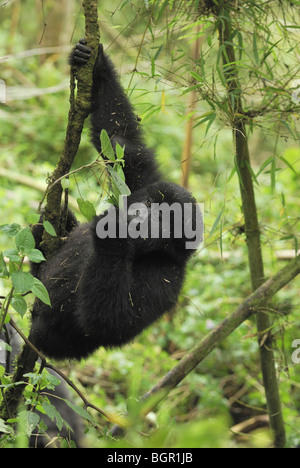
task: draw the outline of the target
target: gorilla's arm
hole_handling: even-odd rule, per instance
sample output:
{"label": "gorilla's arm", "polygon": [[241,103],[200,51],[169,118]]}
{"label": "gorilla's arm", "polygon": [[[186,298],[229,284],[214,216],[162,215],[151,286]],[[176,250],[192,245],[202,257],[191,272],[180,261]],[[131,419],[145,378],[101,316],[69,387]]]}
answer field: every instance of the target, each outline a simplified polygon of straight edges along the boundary
{"label": "gorilla's arm", "polygon": [[[160,177],[157,170],[156,162],[151,150],[145,145],[139,123],[130,103],[125,94],[122,88],[116,71],[109,57],[104,53],[102,45],[100,43],[98,55],[94,69],[92,100],[91,127],[92,127],[91,138],[93,143],[98,151],[101,152],[100,134],[102,129],[106,129],[114,147],[118,141],[119,145],[125,148],[125,167],[124,171],[126,183],[132,192],[158,181]],[[74,49],[70,57],[70,63],[74,65],[81,65],[87,62],[90,56],[90,50],[85,44],[85,40],[81,39]]]}

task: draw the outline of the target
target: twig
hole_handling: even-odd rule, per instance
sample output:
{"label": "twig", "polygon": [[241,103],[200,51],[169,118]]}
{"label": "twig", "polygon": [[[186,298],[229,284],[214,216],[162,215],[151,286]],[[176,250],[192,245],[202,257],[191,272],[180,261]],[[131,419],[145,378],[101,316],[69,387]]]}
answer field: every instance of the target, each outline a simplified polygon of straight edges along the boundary
{"label": "twig", "polygon": [[84,403],[85,407],[89,407],[95,410],[109,421],[114,423],[121,418],[114,415],[106,412],[89,402],[75,384],[58,368],[52,364],[48,362],[46,357],[33,345],[22,331],[16,324],[13,319],[10,319],[10,324],[16,331],[30,348],[35,352],[42,362],[42,367],[48,368],[52,370],[62,377],[67,383],[78,395]]}

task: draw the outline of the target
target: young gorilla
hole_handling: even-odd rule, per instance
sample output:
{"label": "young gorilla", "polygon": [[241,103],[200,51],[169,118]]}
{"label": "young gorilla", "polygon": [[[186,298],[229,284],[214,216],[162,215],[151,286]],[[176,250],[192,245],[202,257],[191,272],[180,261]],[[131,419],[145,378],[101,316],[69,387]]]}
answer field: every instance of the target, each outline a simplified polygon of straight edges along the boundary
{"label": "young gorilla", "polygon": [[[87,224],[79,225],[73,229],[63,246],[55,256],[40,267],[39,276],[50,294],[51,308],[37,300],[32,310],[32,327],[29,339],[45,354],[56,359],[85,357],[100,346],[109,347],[120,346],[130,341],[144,329],[173,307],[176,302],[183,282],[186,262],[194,250],[186,248],[186,235],[174,236],[174,220],[170,227],[171,237],[164,237],[160,217],[158,217],[159,236],[155,238],[106,237],[98,238],[96,231],[97,224],[108,213],[104,213]],[[152,204],[165,202],[169,206],[177,201],[183,209],[184,203],[192,206],[189,220],[181,218],[182,229],[189,222],[195,232],[198,207],[194,199],[185,189],[174,184],[163,182],[158,172],[154,156],[144,143],[137,119],[119,83],[114,67],[100,44],[98,56],[94,70],[93,102],[91,119],[92,131],[92,140],[97,150],[101,153],[100,133],[103,128],[107,131],[113,144],[125,145],[125,180],[132,193],[127,199],[128,207],[137,202],[145,204],[146,210],[140,218],[150,227],[150,213]],[[79,66],[87,62],[90,56],[90,50],[82,39],[76,46],[70,57],[71,64]],[[140,213],[128,214],[119,221],[127,227],[131,220],[137,219]]]}

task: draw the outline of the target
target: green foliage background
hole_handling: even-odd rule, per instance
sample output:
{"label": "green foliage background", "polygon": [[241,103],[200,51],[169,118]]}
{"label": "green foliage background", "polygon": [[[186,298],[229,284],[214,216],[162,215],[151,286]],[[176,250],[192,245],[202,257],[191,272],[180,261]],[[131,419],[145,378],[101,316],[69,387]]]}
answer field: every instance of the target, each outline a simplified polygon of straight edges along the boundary
{"label": "green foliage background", "polygon": [[[142,120],[147,140],[157,153],[162,171],[169,180],[181,183],[181,155],[186,128],[190,91],[197,89],[190,187],[198,201],[205,203],[205,244],[189,264],[185,285],[176,311],[146,331],[133,343],[120,350],[108,351],[100,350],[83,363],[65,363],[64,369],[96,406],[117,413],[134,412],[136,401],[173,367],[177,360],[227,315],[251,292],[237,175],[234,169],[232,138],[219,63],[218,42],[212,18],[198,21],[198,14],[203,2],[124,1],[113,10],[110,2],[102,1],[99,12],[102,41],[122,76],[122,82]],[[274,2],[246,2],[240,2],[236,17],[236,35],[234,39],[240,50],[238,66],[244,92],[245,108],[257,111],[250,128],[250,149],[256,181],[256,198],[260,219],[266,274],[271,275],[284,265],[277,253],[298,250],[299,228],[299,183],[300,161],[299,138],[299,114],[292,110],[292,93],[300,85],[299,60],[299,13],[291,6],[300,2],[282,2],[283,9]],[[67,41],[50,44],[57,47],[57,52],[25,56],[17,53],[42,47],[49,31],[42,24],[51,20],[55,2],[44,2],[44,12],[39,1],[27,0],[26,4],[17,1],[5,7],[1,6],[0,58],[12,54],[1,65],[0,78],[5,81],[8,93],[6,105],[0,105],[0,202],[1,224],[18,223],[24,227],[29,224],[42,196],[37,184],[43,187],[48,175],[53,170],[64,140],[68,109],[69,68],[66,64],[67,49],[83,35],[84,23],[79,2],[74,2]],[[86,444],[96,447],[117,446],[140,447],[190,447],[269,446],[271,439],[265,423],[257,424],[252,432],[242,435],[233,434],[229,428],[243,421],[265,415],[265,402],[260,373],[254,322],[248,321],[237,330],[173,391],[149,418],[146,426],[138,419],[125,440],[116,444],[106,434],[107,422],[91,411],[100,431],[87,422]],[[300,444],[300,392],[299,365],[292,362],[292,342],[300,337],[299,278],[277,295],[273,306],[277,318],[272,332],[276,335],[278,372],[289,446]],[[70,178],[70,193],[74,199],[82,198],[93,203],[98,212],[102,199],[99,173],[85,169]],[[87,124],[74,168],[91,163],[97,156],[89,141],[89,132]],[[195,65],[191,57],[191,48],[198,35],[202,36],[201,56]],[[20,439],[21,429],[16,435],[9,434],[3,443],[7,446],[26,445],[28,438]],[[14,248],[11,238],[0,232],[0,251]],[[22,317],[11,311],[21,328],[27,331],[29,313]],[[9,292],[9,284],[5,278],[0,278],[1,296]],[[138,435],[137,428],[150,433],[149,437]],[[202,25],[200,32],[196,33],[197,22]],[[58,86],[62,90],[54,92],[50,88]],[[26,296],[29,306],[33,297]],[[268,112],[259,113],[267,105]],[[75,395],[76,404],[83,405]]]}

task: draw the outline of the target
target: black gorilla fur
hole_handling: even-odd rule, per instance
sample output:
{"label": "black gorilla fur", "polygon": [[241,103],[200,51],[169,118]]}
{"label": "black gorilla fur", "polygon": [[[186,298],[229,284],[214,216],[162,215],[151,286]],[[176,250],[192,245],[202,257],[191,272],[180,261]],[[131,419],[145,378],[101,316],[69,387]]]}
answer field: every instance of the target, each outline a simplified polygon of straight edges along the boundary
{"label": "black gorilla fur", "polygon": [[[185,248],[185,238],[145,238],[99,238],[96,233],[96,225],[106,214],[102,214],[89,223],[79,225],[72,230],[64,245],[55,256],[40,267],[38,276],[48,290],[51,301],[51,308],[37,300],[33,307],[30,340],[45,354],[56,359],[85,357],[100,346],[108,347],[119,346],[128,342],[175,305],[183,282],[186,263],[193,251]],[[91,123],[93,144],[101,152],[100,133],[102,129],[106,130],[113,144],[125,145],[125,180],[131,191],[128,201],[128,206],[135,202],[141,202],[150,207],[152,203],[190,203],[193,207],[191,223],[195,228],[196,204],[189,192],[177,185],[162,181],[152,152],[145,146],[138,121],[120,85],[115,69],[100,45],[94,72]],[[70,63],[77,66],[86,63],[90,56],[90,50],[82,39],[74,49],[70,57]]]}

